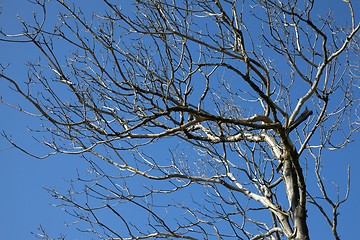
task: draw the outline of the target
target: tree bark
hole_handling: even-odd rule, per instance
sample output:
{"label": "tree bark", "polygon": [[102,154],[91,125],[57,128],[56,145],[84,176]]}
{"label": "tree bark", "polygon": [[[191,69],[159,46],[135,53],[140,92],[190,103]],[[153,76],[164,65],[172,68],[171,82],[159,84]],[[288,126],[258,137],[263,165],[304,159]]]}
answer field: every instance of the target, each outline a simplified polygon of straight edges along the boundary
{"label": "tree bark", "polygon": [[301,240],[305,240],[309,239],[309,235],[308,228],[306,220],[306,188],[304,182],[304,177],[301,169],[299,163],[299,158],[297,154],[295,149],[289,149],[284,152],[283,157],[283,173],[284,181],[286,189],[287,196],[289,203],[289,211],[293,224],[292,236],[286,236],[290,239]]}

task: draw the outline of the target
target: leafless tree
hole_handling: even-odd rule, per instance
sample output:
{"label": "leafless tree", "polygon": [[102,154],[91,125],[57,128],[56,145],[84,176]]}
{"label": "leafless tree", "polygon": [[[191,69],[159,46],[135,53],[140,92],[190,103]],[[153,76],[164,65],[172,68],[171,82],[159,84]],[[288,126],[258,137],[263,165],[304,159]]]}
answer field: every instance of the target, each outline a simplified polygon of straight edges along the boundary
{"label": "leafless tree", "polygon": [[[41,129],[34,129],[34,134],[44,137],[41,142],[50,149],[48,156],[55,154],[73,154],[81,156],[90,163],[89,175],[80,175],[71,185],[67,194],[48,189],[62,208],[77,220],[77,229],[97,235],[101,239],[142,239],[150,238],[189,239],[229,238],[250,239],[310,239],[307,210],[311,206],[317,209],[317,221],[325,221],[335,239],[340,239],[337,227],[339,208],[348,198],[350,185],[344,186],[345,195],[329,192],[327,183],[322,176],[323,156],[326,151],[345,148],[358,128],[359,67],[357,57],[360,25],[355,17],[355,9],[351,0],[336,2],[337,8],[330,9],[312,0],[251,0],[174,0],[98,1],[99,7],[90,14],[86,5],[81,6],[62,0],[48,2],[37,0],[35,4],[43,11],[35,14],[32,22],[21,20],[23,32],[12,35],[2,31],[2,41],[30,44],[39,50],[41,57],[37,62],[29,63],[28,81],[13,78],[12,69],[2,65],[0,77],[37,109],[35,113],[13,105],[20,110],[39,117],[43,121]],[[19,145],[4,133],[11,143],[31,155],[37,155]],[[51,12],[48,7],[56,5],[60,13]],[[41,228],[39,237],[50,239]]]}

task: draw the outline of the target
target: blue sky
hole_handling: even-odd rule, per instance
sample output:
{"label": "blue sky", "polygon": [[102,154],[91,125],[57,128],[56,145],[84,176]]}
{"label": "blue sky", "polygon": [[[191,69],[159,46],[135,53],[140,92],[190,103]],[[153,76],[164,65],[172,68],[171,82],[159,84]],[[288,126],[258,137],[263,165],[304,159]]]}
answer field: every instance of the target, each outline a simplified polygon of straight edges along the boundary
{"label": "blue sky", "polygon": [[[51,206],[53,199],[43,188],[49,188],[54,187],[60,190],[67,190],[67,179],[76,178],[78,172],[85,172],[88,167],[87,163],[81,158],[67,155],[57,155],[43,160],[35,159],[11,147],[4,138],[0,138],[0,189],[1,193],[0,204],[0,233],[1,239],[35,239],[31,232],[36,232],[38,226],[42,225],[51,234],[67,233],[70,239],[86,239],[75,232],[68,232],[69,228],[64,227],[64,222],[72,219],[58,208]],[[341,208],[339,225],[340,233],[343,239],[356,239],[356,231],[349,229],[357,229],[360,212],[360,207],[357,203],[360,196],[360,173],[359,152],[360,144],[355,135],[354,142],[347,149],[325,155],[326,159],[324,170],[329,178],[339,183],[340,187],[345,187],[345,181],[347,165],[351,165],[352,179],[352,186],[349,201]],[[37,127],[40,123],[36,118],[25,115],[12,108],[0,104],[0,131],[5,130],[7,134],[11,135],[16,142],[35,152],[46,153],[33,138],[27,127]],[[36,52],[28,45],[11,44],[0,42],[0,63],[10,62],[13,76],[21,81],[27,75],[26,61],[36,59]],[[19,27],[16,18],[17,13],[26,18],[31,17],[31,6],[22,1],[14,1],[0,0],[2,7],[2,13],[0,17],[0,22],[4,29],[15,29]],[[26,104],[22,99],[8,88],[6,84],[0,81],[0,94],[5,100],[14,104]],[[316,221],[310,223],[314,239],[323,239],[321,224]],[[321,0],[325,9],[337,1]],[[86,5],[91,9],[96,9],[96,3],[92,6]],[[338,16],[344,13],[337,11]]]}

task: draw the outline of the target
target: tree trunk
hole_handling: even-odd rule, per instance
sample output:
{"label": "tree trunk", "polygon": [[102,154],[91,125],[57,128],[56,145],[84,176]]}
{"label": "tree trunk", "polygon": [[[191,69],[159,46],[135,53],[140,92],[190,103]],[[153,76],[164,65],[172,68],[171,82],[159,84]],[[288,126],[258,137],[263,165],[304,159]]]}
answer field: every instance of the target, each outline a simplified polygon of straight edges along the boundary
{"label": "tree trunk", "polygon": [[287,197],[289,202],[289,207],[290,217],[293,223],[293,234],[290,236],[286,236],[290,239],[303,240],[309,239],[308,227],[306,221],[306,187],[305,187],[303,174],[298,161],[299,160],[296,151],[291,150],[284,152],[284,164],[283,173],[286,190]]}

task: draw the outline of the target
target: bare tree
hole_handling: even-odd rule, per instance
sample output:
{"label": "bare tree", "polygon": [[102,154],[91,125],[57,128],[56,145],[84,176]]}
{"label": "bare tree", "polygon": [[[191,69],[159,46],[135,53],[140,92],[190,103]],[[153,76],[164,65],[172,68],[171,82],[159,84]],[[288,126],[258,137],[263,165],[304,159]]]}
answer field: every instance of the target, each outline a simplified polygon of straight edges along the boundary
{"label": "bare tree", "polygon": [[[29,64],[28,80],[23,83],[13,77],[10,68],[2,67],[0,77],[35,107],[39,117],[43,122],[42,128],[33,130],[45,138],[41,142],[51,150],[47,156],[60,153],[80,155],[89,162],[91,168],[88,175],[80,175],[65,194],[53,189],[48,189],[62,208],[78,220],[78,228],[106,239],[184,238],[189,239],[229,238],[250,239],[310,239],[307,212],[309,206],[315,207],[318,220],[326,222],[335,239],[340,239],[337,228],[339,208],[348,198],[350,185],[344,186],[346,195],[330,193],[322,176],[322,158],[325,151],[344,148],[358,129],[357,108],[359,81],[357,55],[360,24],[356,20],[351,0],[335,2],[348,13],[336,22],[337,9],[325,10],[323,5],[311,0],[296,1],[258,0],[249,1],[223,0],[137,0],[131,3],[114,3],[104,0],[92,15],[69,1],[38,1],[35,2],[43,12],[35,14],[32,23],[21,20],[24,32],[13,35],[2,32],[2,41],[31,44],[39,50],[40,60]],[[60,10],[56,21],[51,22],[48,7],[56,4]],[[17,144],[8,135],[4,134],[12,144],[32,155],[37,155]],[[38,236],[50,239],[42,229]],[[64,58],[64,48],[69,52]]]}

